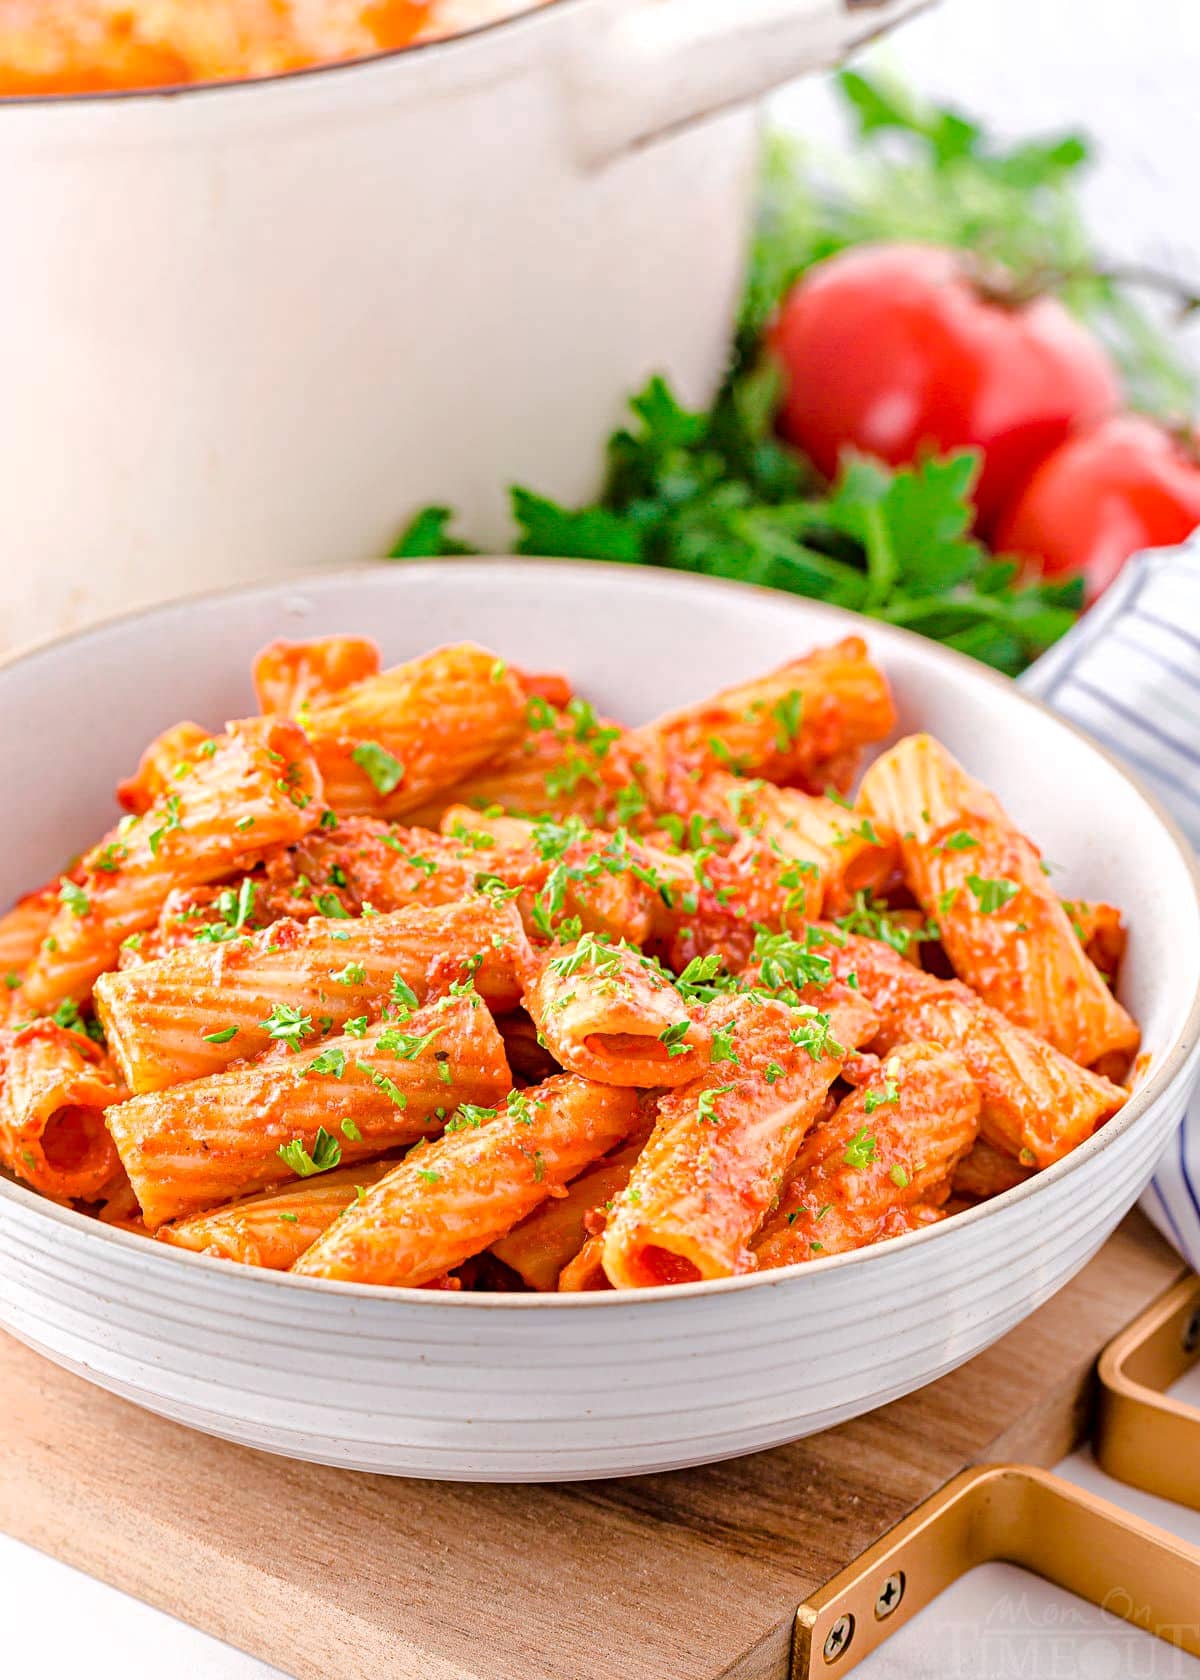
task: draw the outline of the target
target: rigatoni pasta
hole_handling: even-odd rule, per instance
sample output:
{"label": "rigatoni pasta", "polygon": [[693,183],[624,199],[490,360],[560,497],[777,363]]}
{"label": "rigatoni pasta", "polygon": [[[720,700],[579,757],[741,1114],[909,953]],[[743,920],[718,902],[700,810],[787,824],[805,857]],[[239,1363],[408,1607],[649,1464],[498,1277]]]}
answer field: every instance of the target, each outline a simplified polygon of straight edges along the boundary
{"label": "rigatoni pasta", "polygon": [[623,1138],[637,1121],[638,1100],[634,1091],[563,1074],[532,1088],[511,1092],[503,1106],[489,1111],[459,1107],[439,1140],[412,1152],[346,1212],[293,1268],[304,1275],[387,1284],[421,1285],[458,1265],[506,1233],[532,1209]]}
{"label": "rigatoni pasta", "polygon": [[533,958],[515,907],[485,897],[427,909],[417,906],[390,914],[353,919],[319,917],[303,922],[280,921],[260,933],[229,940],[195,942],[158,960],[102,975],[95,988],[96,1009],[116,1062],[131,1093],[143,1093],[198,1079],[269,1048],[275,1040],[274,1020],[282,1015],[308,1022],[313,1033],[344,1032],[350,1022],[366,1027],[394,995],[398,982],[421,1002],[450,983],[472,978],[478,994],[498,1013],[517,1007]]}
{"label": "rigatoni pasta", "polygon": [[107,1116],[110,1130],[149,1229],[287,1179],[293,1172],[305,1177],[341,1161],[365,1160],[438,1131],[461,1102],[486,1107],[501,1099],[512,1084],[499,1035],[483,1001],[474,995],[443,998],[398,1023],[371,1026],[362,1034],[323,1037],[310,1022],[280,1021],[277,1048],[267,1057],[190,1083],[130,1098]]}
{"label": "rigatoni pasta", "polygon": [[993,796],[965,773],[940,744],[927,735],[907,738],[877,760],[865,776],[859,802],[874,816],[888,823],[898,837],[906,881],[927,915],[936,916],[941,942],[958,976],[1010,1020],[1038,1034],[1074,1060],[1089,1065],[1117,1051],[1132,1058],[1140,1039],[1136,1025],[1114,996],[1090,959],[1032,844],[1011,823]]}
{"label": "rigatoni pasta", "polygon": [[44,1019],[0,1035],[0,1164],[50,1197],[87,1199],[99,1193],[119,1167],[104,1112],[123,1095],[97,1047],[86,1037]]}
{"label": "rigatoni pasta", "polygon": [[847,799],[865,749],[889,736],[896,718],[886,679],[857,637],[813,651],[649,724],[626,729],[555,675],[528,676],[474,643],[444,647],[387,668],[368,638],[333,636],[265,648],[253,670],[262,716],[226,725],[187,721],[164,731],[117,793],[127,812],[91,850],[0,918],[0,1170],[112,1227],[222,1262],[376,1287],[623,1292],[806,1264],[921,1231],[988,1197],[1016,1189],[1093,1136],[1121,1108],[1138,1029],[1116,994],[1127,933],[1117,906],[1063,900],[998,801],[927,736],[902,741],[869,766],[856,800]]}
{"label": "rigatoni pasta", "polygon": [[754,1242],[754,1256],[758,1268],[781,1266],[855,1249],[874,1240],[887,1221],[915,1206],[946,1199],[954,1169],[976,1140],[980,1103],[978,1089],[963,1058],[931,1042],[916,1040],[901,1045],[805,1139],[785,1181],[776,1205]]}
{"label": "rigatoni pasta", "polygon": [[171,794],[139,817],[126,817],[80,862],[81,881],[64,875],[58,891],[59,906],[23,979],[23,996],[29,1007],[44,1009],[64,999],[83,1000],[103,971],[115,966],[122,941],[151,926],[172,887],[210,882],[233,870],[241,859],[298,839],[319,821],[321,785],[313,755],[303,734],[290,723],[255,720],[233,724]]}

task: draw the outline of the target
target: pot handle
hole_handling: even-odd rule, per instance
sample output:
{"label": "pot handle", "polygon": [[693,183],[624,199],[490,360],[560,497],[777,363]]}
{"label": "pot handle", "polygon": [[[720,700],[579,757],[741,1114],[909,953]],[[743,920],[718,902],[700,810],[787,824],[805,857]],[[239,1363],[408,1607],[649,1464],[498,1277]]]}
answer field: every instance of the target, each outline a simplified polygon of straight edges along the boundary
{"label": "pot handle", "polygon": [[803,73],[832,64],[856,46],[927,5],[930,0],[639,0],[622,11],[606,32],[598,35],[589,16],[587,30],[577,35],[567,77],[570,115],[582,161],[594,166],[660,138],[685,125],[756,98]]}

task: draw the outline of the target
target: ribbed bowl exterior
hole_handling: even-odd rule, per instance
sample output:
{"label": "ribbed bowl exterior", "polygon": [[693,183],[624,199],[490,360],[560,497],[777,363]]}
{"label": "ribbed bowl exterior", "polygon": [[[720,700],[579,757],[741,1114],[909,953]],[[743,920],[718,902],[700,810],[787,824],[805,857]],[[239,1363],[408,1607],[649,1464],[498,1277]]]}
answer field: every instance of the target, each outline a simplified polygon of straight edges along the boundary
{"label": "ribbed bowl exterior", "polygon": [[44,1212],[32,1196],[0,1203],[0,1322],[20,1339],[102,1386],[176,1420],[260,1449],[350,1468],[426,1478],[513,1481],[561,1480],[663,1470],[764,1448],[838,1423],[934,1379],[988,1345],[1060,1288],[1088,1260],[1139,1194],[1181,1116],[1200,1067],[1197,1057],[1139,1122],[1030,1194],[1015,1193],[954,1222],[845,1260],[822,1261],[741,1287],[690,1289],[623,1301],[596,1296],[582,1303],[360,1293],[272,1278],[218,1261],[182,1266],[176,1253],[136,1239],[100,1242],[81,1218]]}

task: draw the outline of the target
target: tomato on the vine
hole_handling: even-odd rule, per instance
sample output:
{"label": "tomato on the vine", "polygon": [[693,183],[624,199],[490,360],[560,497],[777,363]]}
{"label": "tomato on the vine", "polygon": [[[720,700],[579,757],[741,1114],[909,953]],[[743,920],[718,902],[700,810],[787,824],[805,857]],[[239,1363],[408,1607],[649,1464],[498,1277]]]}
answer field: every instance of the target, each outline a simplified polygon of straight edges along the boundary
{"label": "tomato on the vine", "polygon": [[984,532],[1018,485],[1075,427],[1101,419],[1120,403],[1116,376],[1105,349],[1049,294],[1023,300],[973,277],[970,255],[938,247],[898,244],[860,245],[820,263],[797,283],[783,305],[769,339],[784,371],[785,395],[780,420],[781,432],[831,478],[846,446],[898,465],[913,459],[926,447],[941,452],[975,445],[985,457],[976,493],[979,526]]}
{"label": "tomato on the vine", "polygon": [[1200,525],[1200,452],[1192,438],[1177,436],[1145,416],[1123,413],[1068,440],[1042,462],[999,520],[993,545],[1002,552],[1036,557],[1044,574],[1083,573],[1087,603],[1091,604],[1112,582],[1127,559],[1140,549],[1179,543]]}

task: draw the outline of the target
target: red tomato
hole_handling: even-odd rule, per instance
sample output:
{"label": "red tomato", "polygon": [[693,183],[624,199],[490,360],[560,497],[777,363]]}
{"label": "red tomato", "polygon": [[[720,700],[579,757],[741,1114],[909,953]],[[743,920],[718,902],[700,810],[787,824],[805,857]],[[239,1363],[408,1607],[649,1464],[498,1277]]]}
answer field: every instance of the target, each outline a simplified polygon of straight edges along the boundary
{"label": "red tomato", "polygon": [[1089,605],[1112,582],[1126,560],[1139,549],[1181,543],[1200,523],[1200,453],[1142,415],[1117,415],[1066,442],[1044,460],[998,521],[994,546],[1002,552],[1037,556],[1046,574],[1083,572]]}
{"label": "red tomato", "polygon": [[820,264],[796,285],[784,304],[770,339],[784,369],[786,392],[780,423],[783,433],[831,478],[846,445],[896,465],[912,460],[925,445],[943,451],[977,445],[985,454],[976,496],[980,525],[984,530],[1018,484],[1076,425],[1097,420],[1118,407],[1119,393],[1113,367],[1101,345],[1051,296],[1013,305],[990,300],[969,277],[962,254],[931,246],[888,244],[852,248]]}

